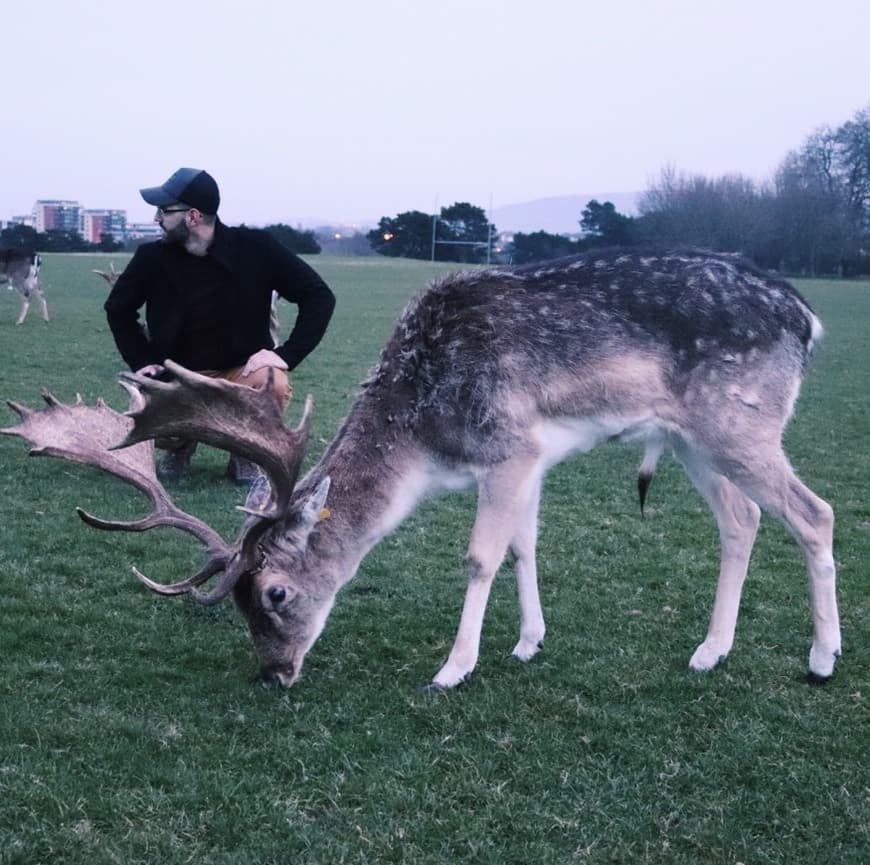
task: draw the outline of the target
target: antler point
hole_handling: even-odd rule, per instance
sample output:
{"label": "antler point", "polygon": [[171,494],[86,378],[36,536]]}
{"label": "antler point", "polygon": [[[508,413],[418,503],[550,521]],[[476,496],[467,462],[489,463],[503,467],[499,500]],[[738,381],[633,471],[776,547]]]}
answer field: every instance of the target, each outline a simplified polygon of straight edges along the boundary
{"label": "antler point", "polygon": [[[34,410],[21,403],[11,400],[7,400],[7,405],[23,419],[34,412]],[[12,428],[2,430],[4,432],[11,431]]]}

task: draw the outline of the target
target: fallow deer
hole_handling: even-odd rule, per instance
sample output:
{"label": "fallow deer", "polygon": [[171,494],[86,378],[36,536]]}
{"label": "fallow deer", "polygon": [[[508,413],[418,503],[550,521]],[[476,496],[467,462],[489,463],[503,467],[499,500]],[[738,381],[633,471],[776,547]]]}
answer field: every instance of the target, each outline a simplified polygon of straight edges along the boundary
{"label": "fallow deer", "polygon": [[[120,381],[131,394],[131,410],[124,416],[104,406],[63,405],[47,394],[48,408],[37,411],[10,402],[23,422],[3,431],[30,440],[34,452],[100,466],[146,492],[155,503],[152,515],[131,523],[104,521],[80,511],[83,520],[100,528],[136,531],[171,524],[196,535],[208,548],[210,560],[196,575],[166,586],[135,572],[146,586],[163,595],[189,594],[207,605],[233,594],[250,630],[264,679],[285,687],[298,680],[303,660],[321,632],[339,589],[351,579],[367,552],[406,518],[425,496],[476,482],[479,500],[467,558],[469,580],[455,644],[428,689],[453,688],[475,669],[484,613],[494,575],[509,549],[515,554],[521,629],[512,655],[526,662],[540,650],[545,631],[536,571],[537,516],[543,476],[552,465],[610,439],[642,445],[641,499],[661,453],[672,451],[716,516],[721,540],[720,572],[709,630],[689,661],[692,670],[709,671],[727,656],[733,643],[741,593],[762,509],[780,519],[799,543],[808,564],[814,628],[808,671],[815,681],[830,678],[841,647],[832,549],[833,511],[797,478],[782,449],[781,437],[794,405],[809,355],[822,330],[819,320],[792,285],[758,270],[740,258],[707,253],[607,250],[549,263],[455,274],[433,284],[410,302],[339,431],[317,464],[296,484],[308,429],[310,397],[300,426],[288,431],[271,395],[199,376],[167,360],[176,380],[167,383],[124,372]],[[237,543],[227,544],[205,524],[177,509],[155,479],[150,440],[159,435],[192,437],[260,463],[272,486],[252,492],[245,507],[249,515]],[[220,573],[216,586],[202,594],[198,587]]]}
{"label": "fallow deer", "polygon": [[41,264],[41,258],[38,253],[19,249],[2,249],[0,253],[0,282],[8,282],[8,287],[17,292],[21,301],[20,313],[15,325],[22,325],[29,311],[31,297],[35,295],[40,305],[42,317],[46,323],[50,320],[45,296],[39,280],[39,272]]}

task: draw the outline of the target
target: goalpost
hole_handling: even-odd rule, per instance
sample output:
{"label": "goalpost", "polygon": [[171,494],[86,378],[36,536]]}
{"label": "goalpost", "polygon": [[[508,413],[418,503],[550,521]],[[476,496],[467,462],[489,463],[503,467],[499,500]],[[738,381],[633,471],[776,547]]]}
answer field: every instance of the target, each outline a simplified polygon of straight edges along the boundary
{"label": "goalpost", "polygon": [[490,207],[487,216],[487,239],[484,241],[461,241],[437,240],[437,225],[440,218],[437,212],[433,213],[432,220],[431,262],[435,261],[436,245],[459,246],[486,247],[486,264],[489,265],[491,261],[493,234],[492,230],[493,226],[489,215],[492,209],[492,201],[490,201]]}

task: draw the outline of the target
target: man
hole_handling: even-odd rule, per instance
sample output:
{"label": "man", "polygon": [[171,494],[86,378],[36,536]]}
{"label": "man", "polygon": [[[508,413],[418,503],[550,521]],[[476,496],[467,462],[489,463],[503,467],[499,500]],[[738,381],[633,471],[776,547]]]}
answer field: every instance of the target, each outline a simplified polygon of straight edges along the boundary
{"label": "man", "polygon": [[[118,350],[129,367],[140,374],[159,377],[166,374],[163,363],[167,358],[203,374],[260,389],[268,382],[269,369],[273,370],[275,396],[285,407],[293,393],[287,372],[293,369],[319,344],[334,310],[335,296],[314,270],[263,230],[223,225],[217,216],[220,199],[217,183],[206,171],[181,167],[163,185],[139,190],[144,200],[157,208],[155,218],[165,234],[162,240],[140,246],[122,274],[118,277],[104,306]],[[166,451],[156,466],[161,480],[176,480],[184,474],[196,447],[196,441],[157,440],[156,445]],[[286,342],[276,346],[270,331],[273,291],[299,307],[295,324]],[[260,473],[255,465],[232,456],[227,471],[238,484],[251,485]],[[145,306],[145,326],[139,321],[139,310]]]}

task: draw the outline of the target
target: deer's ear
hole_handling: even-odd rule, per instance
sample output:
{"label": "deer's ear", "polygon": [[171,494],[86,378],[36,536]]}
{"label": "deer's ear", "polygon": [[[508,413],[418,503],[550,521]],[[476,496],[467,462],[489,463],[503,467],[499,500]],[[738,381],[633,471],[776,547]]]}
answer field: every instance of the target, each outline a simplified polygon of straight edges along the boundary
{"label": "deer's ear", "polygon": [[328,511],[326,508],[326,501],[330,485],[330,477],[327,476],[322,479],[303,505],[301,517],[303,524],[309,529],[322,519],[328,518]]}

